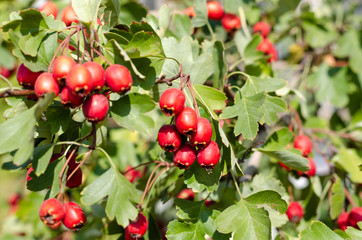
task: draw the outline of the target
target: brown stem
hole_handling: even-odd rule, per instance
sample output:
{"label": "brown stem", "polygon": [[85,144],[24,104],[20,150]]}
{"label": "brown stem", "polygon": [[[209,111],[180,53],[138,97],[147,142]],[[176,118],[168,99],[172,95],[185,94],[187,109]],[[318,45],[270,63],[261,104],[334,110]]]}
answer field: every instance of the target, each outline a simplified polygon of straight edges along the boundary
{"label": "brown stem", "polygon": [[298,135],[303,135],[303,126],[302,122],[298,113],[294,108],[289,105],[289,108],[293,113],[295,117],[296,123],[297,121],[298,129]]}
{"label": "brown stem", "polygon": [[82,160],[72,172],[67,178],[67,181],[71,180],[70,179],[75,173],[84,163],[91,154],[93,150],[92,149],[90,150],[86,153],[84,158]]}
{"label": "brown stem", "polygon": [[178,74],[170,78],[166,78],[166,75],[162,75],[160,78],[156,79],[155,84],[165,83],[169,86],[172,86],[172,81],[176,80],[176,79],[180,78],[181,74],[181,72],[178,73]]}
{"label": "brown stem", "polygon": [[34,90],[14,90],[12,91],[9,89],[4,92],[0,93],[0,98],[4,98],[14,96],[34,96],[35,94]]}
{"label": "brown stem", "polygon": [[78,146],[76,146],[73,150],[68,157],[61,170],[58,176],[59,180],[59,187],[60,191],[57,197],[58,201],[63,194],[62,193],[62,177],[66,167],[75,153],[76,149],[77,151]]}
{"label": "brown stem", "polygon": [[235,94],[230,88],[230,84],[226,85],[224,85],[223,90],[227,97],[229,99],[234,101],[235,95]]}
{"label": "brown stem", "polygon": [[150,175],[146,184],[144,192],[142,196],[141,202],[138,205],[139,208],[142,209],[142,207],[145,197],[147,193],[148,188],[152,178],[158,168],[162,166],[162,162],[158,164],[153,170]]}
{"label": "brown stem", "polygon": [[288,183],[288,187],[287,187],[290,198],[290,202],[294,202],[295,199],[294,198],[292,186],[289,184]]}
{"label": "brown stem", "polygon": [[186,78],[186,82],[187,86],[188,87],[190,92],[192,96],[193,101],[195,110],[198,117],[200,117],[200,113],[198,107],[196,99],[192,85],[191,80],[190,82],[190,78],[189,74]]}
{"label": "brown stem", "polygon": [[98,55],[104,59],[109,65],[113,65],[112,64],[102,53],[101,55],[101,52],[97,50],[94,48],[93,47],[93,51],[97,53],[97,55]]}
{"label": "brown stem", "polygon": [[131,171],[143,166],[155,163],[159,163],[158,164],[162,162],[160,161],[148,161],[150,162],[143,163],[131,168],[126,171],[122,173],[124,175]]}
{"label": "brown stem", "polygon": [[345,186],[344,188],[344,192],[346,197],[350,203],[353,209],[354,207],[355,209],[356,205],[354,201],[347,188]]}

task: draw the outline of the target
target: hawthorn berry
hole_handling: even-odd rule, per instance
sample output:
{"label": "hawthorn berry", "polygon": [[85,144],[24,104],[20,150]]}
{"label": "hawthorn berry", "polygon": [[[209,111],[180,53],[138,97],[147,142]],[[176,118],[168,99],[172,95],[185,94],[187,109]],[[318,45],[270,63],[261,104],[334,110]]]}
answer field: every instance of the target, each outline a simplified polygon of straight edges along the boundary
{"label": "hawthorn berry", "polygon": [[133,169],[132,166],[127,166],[125,170],[126,174],[125,172],[124,177],[130,181],[132,183],[137,179],[141,178],[142,176],[142,175],[141,171]]}
{"label": "hawthorn berry", "polygon": [[237,15],[233,14],[226,14],[222,17],[221,21],[222,25],[227,32],[232,32],[230,31],[236,30],[241,28],[241,23],[240,19]]}
{"label": "hawthorn berry", "polygon": [[62,21],[67,25],[65,26],[70,26],[73,22],[76,23],[78,23],[78,18],[72,6],[66,6],[68,7],[64,8],[62,16]]}
{"label": "hawthorn berry", "polygon": [[298,171],[298,173],[300,176],[305,175],[309,177],[314,176],[316,173],[316,166],[314,160],[311,158],[307,157],[307,158],[309,162],[307,165],[307,166],[311,169],[305,172]]}
{"label": "hawthorn berry", "polygon": [[145,215],[141,212],[140,212],[135,220],[130,222],[129,224],[126,228],[126,230],[132,237],[137,239],[142,237],[146,232],[148,228],[148,220]]}
{"label": "hawthorn berry", "polygon": [[59,93],[59,88],[58,84],[51,73],[45,73],[47,72],[40,74],[35,83],[34,87],[35,93],[37,97],[41,97],[48,93],[49,93],[53,92],[55,95],[56,97]]}
{"label": "hawthorn berry", "polygon": [[191,18],[195,17],[196,15],[194,9],[194,8],[195,7],[191,6],[189,7],[185,10],[185,14],[189,16]]}
{"label": "hawthorn berry", "polygon": [[284,169],[288,171],[292,169],[281,162],[278,162],[279,165]]}
{"label": "hawthorn berry", "polygon": [[258,33],[265,38],[269,35],[271,29],[270,25],[266,22],[257,22],[253,27],[253,33]]}
{"label": "hawthorn berry", "polygon": [[177,196],[176,197],[176,198],[185,199],[191,201],[193,201],[195,197],[195,195],[193,191],[192,190],[192,189],[187,188],[182,190],[181,190]]}
{"label": "hawthorn berry", "polygon": [[52,1],[48,1],[44,3],[39,9],[39,11],[44,12],[46,15],[47,16],[53,15],[55,19],[57,17],[58,11],[57,5],[53,2]]}
{"label": "hawthorn berry", "polygon": [[173,156],[173,160],[177,167],[178,167],[181,169],[188,169],[194,162],[196,158],[196,151],[194,147],[189,143],[185,143],[175,152]]}
{"label": "hawthorn berry", "polygon": [[348,219],[348,224],[353,227],[359,229],[358,225],[356,224],[361,221],[362,221],[362,207],[354,207],[350,212]]}
{"label": "hawthorn berry", "polygon": [[347,212],[343,212],[345,213],[340,213],[342,214],[338,217],[337,222],[338,227],[342,230],[345,230],[349,225],[348,221],[349,217],[349,213]]}
{"label": "hawthorn berry", "polygon": [[101,94],[93,94],[85,100],[85,101],[82,108],[83,108],[83,113],[86,118],[89,122],[94,122],[96,123],[101,121],[104,120],[108,113],[109,107],[108,98]]}
{"label": "hawthorn berry", "polygon": [[83,97],[89,94],[92,88],[92,77],[90,73],[86,67],[80,64],[77,64],[69,71],[66,77],[66,86],[74,93],[78,95]]}
{"label": "hawthorn berry", "polygon": [[182,134],[186,135],[190,135],[194,133],[196,131],[197,127],[197,115],[195,111],[189,107],[184,107],[181,112],[177,115],[176,114],[175,123],[176,127],[178,131]]}
{"label": "hawthorn berry", "polygon": [[312,150],[312,143],[309,137],[304,135],[299,135],[294,141],[294,148],[295,148],[301,151],[303,156],[307,157],[311,152]]}
{"label": "hawthorn berry", "polygon": [[33,89],[36,81],[42,72],[33,72],[29,69],[22,63],[19,67],[17,73],[17,80],[20,85],[27,89]]}
{"label": "hawthorn berry", "polygon": [[10,213],[15,213],[18,209],[19,205],[19,201],[20,201],[22,197],[21,195],[17,193],[14,193],[10,195],[7,200],[9,205],[10,205]]}
{"label": "hawthorn berry", "polygon": [[[67,179],[66,186],[69,188],[74,188],[79,187],[82,183],[82,172],[81,168],[78,168],[77,170],[72,176],[68,181]],[[69,167],[67,171],[67,177],[76,169],[74,168]]]}
{"label": "hawthorn berry", "polygon": [[209,144],[202,148],[198,149],[197,156],[197,160],[200,166],[206,168],[214,168],[218,162],[220,158],[220,150],[216,142],[211,140]]}
{"label": "hawthorn berry", "polygon": [[257,46],[257,50],[264,52],[265,55],[270,55],[268,62],[276,61],[278,58],[278,54],[276,49],[272,43],[271,43],[269,39],[265,38],[264,38],[261,43]]}
{"label": "hawthorn berry", "polygon": [[63,55],[56,58],[53,63],[52,70],[53,76],[56,81],[61,85],[64,85],[66,77],[69,72],[76,64],[75,60],[71,57],[69,56]]}
{"label": "hawthorn berry", "polygon": [[208,18],[214,20],[220,20],[222,17],[224,13],[223,7],[222,6],[219,2],[215,1],[209,1],[208,3],[207,1],[207,6]]}
{"label": "hawthorn berry", "polygon": [[64,211],[62,203],[57,200],[57,199],[52,198],[44,201],[41,206],[39,212],[39,216],[43,223],[47,225],[54,225],[62,221],[65,215],[65,211]]}
{"label": "hawthorn berry", "polygon": [[75,108],[79,106],[83,103],[84,99],[84,97],[82,97],[73,93],[72,92],[68,87],[64,87],[60,93],[60,96],[61,102],[64,106],[72,108]]}
{"label": "hawthorn berry", "polygon": [[0,71],[0,75],[4,76],[5,78],[9,78],[15,69],[17,67],[12,68],[14,69],[9,69],[3,66],[1,66]]}
{"label": "hawthorn berry", "polygon": [[87,62],[82,65],[85,66],[87,68],[90,73],[92,77],[92,90],[97,90],[102,89],[105,83],[104,74],[104,70],[102,66],[99,63],[95,62]]}
{"label": "hawthorn berry", "polygon": [[182,143],[182,137],[180,133],[178,131],[175,125],[169,124],[161,127],[158,133],[158,137],[157,138],[158,142],[162,149],[169,152],[173,152],[179,149]]}
{"label": "hawthorn berry", "polygon": [[197,122],[197,127],[196,132],[190,135],[190,143],[194,146],[201,147],[206,145],[210,142],[212,135],[212,127],[210,122],[206,119],[202,117],[198,117]]}
{"label": "hawthorn berry", "polygon": [[172,116],[176,115],[180,113],[184,107],[185,101],[185,96],[183,92],[179,89],[175,88],[171,88],[169,89],[168,89],[161,95],[159,103],[161,110],[166,116]]}
{"label": "hawthorn berry", "polygon": [[297,202],[291,202],[288,207],[286,214],[287,214],[289,220],[294,223],[298,223],[302,219],[304,215],[304,211],[301,205]]}
{"label": "hawthorn berry", "polygon": [[54,230],[55,229],[59,228],[61,224],[61,221],[58,222],[54,224],[46,224],[49,228]]}
{"label": "hawthorn berry", "polygon": [[73,231],[79,231],[86,223],[86,218],[82,209],[77,203],[73,202],[69,202],[64,204],[64,217],[62,221],[64,225],[64,226]]}
{"label": "hawthorn berry", "polygon": [[113,64],[106,69],[104,74],[105,76],[106,86],[110,87],[111,91],[116,92],[123,94],[128,91],[131,87],[133,83],[132,76],[129,70],[124,66],[117,64]]}

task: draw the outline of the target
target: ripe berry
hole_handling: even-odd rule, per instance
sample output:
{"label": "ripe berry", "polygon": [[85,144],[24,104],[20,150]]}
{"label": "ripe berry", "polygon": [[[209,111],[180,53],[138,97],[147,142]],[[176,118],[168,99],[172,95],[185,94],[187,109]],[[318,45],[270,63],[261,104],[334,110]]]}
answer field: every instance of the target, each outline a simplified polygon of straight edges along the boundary
{"label": "ripe berry", "polygon": [[211,124],[207,119],[200,117],[198,117],[197,122],[197,128],[196,132],[191,135],[190,138],[190,143],[194,146],[200,147],[205,146],[210,142],[212,135],[212,128]]}
{"label": "ripe berry", "polygon": [[196,158],[196,152],[195,148],[190,145],[192,144],[186,143],[185,143],[174,153],[173,158],[174,163],[181,169],[188,169],[194,162]]}
{"label": "ripe berry", "polygon": [[56,58],[53,63],[52,70],[54,79],[55,79],[59,84],[64,85],[66,77],[69,72],[76,64],[75,60],[69,56],[63,55]]}
{"label": "ripe berry", "polygon": [[79,106],[83,103],[84,99],[85,98],[75,94],[71,93],[73,92],[67,87],[64,87],[61,92],[60,95],[61,102],[64,106],[72,108],[75,108]]}
{"label": "ripe berry", "polygon": [[142,177],[142,175],[141,171],[133,169],[132,166],[127,166],[125,170],[126,174],[125,172],[124,177],[130,181],[131,183],[135,182],[133,181]]}
{"label": "ripe berry", "polygon": [[64,8],[62,16],[62,21],[67,25],[65,26],[70,26],[73,22],[76,23],[78,23],[78,18],[72,6],[66,6],[68,7]]}
{"label": "ripe berry", "polygon": [[314,160],[311,158],[307,157],[307,158],[309,162],[307,165],[307,166],[311,169],[305,172],[298,171],[298,173],[300,176],[305,175],[309,177],[314,176],[316,173],[316,166]]}
{"label": "ripe berry", "polygon": [[271,27],[270,26],[267,22],[257,22],[253,27],[253,33],[259,33],[265,38],[267,37],[270,32]]}
{"label": "ripe berry", "polygon": [[158,133],[158,142],[162,149],[166,151],[173,152],[179,149],[182,143],[182,138],[175,125],[169,124],[161,127]]}
{"label": "ripe berry", "polygon": [[267,55],[270,55],[270,58],[268,60],[269,63],[274,61],[278,60],[278,54],[277,50],[274,46],[273,44],[267,53]]}
{"label": "ripe berry", "polygon": [[33,89],[36,81],[39,76],[42,72],[33,72],[29,69],[22,63],[19,67],[17,73],[17,80],[22,87],[29,89]]}
{"label": "ripe berry", "polygon": [[10,205],[10,213],[15,213],[18,209],[19,205],[19,201],[20,201],[22,197],[21,195],[17,193],[14,193],[10,195],[7,200],[9,205]]}
{"label": "ripe berry", "polygon": [[132,77],[130,71],[124,66],[116,64],[115,64],[108,67],[105,72],[105,80],[108,87],[110,87],[111,91],[120,93],[122,94],[128,91],[131,87],[133,83]]}
{"label": "ripe berry", "polygon": [[64,226],[73,231],[78,231],[84,226],[86,222],[86,218],[82,209],[79,205],[74,202],[69,202],[64,204],[64,217],[62,223],[63,221]]}
{"label": "ripe berry", "polygon": [[221,22],[224,28],[227,32],[232,32],[230,31],[236,30],[241,28],[241,23],[240,19],[237,15],[231,14],[225,14],[222,18]]}
{"label": "ripe berry", "polygon": [[65,213],[61,201],[60,203],[57,199],[51,198],[53,199],[48,199],[43,202],[40,208],[39,215],[40,219],[46,224],[49,225],[53,225],[63,220]]}
{"label": "ripe berry", "polygon": [[145,215],[141,212],[140,212],[137,217],[135,221],[131,221],[127,227],[126,226],[126,231],[134,238],[141,238],[146,232],[148,228],[148,221]]}
{"label": "ripe berry", "polygon": [[273,44],[271,43],[269,39],[265,38],[266,39],[263,39],[257,47],[257,50],[261,51],[265,53],[268,53],[270,48],[271,48]]}
{"label": "ripe berry", "polygon": [[90,73],[86,67],[80,64],[74,66],[68,73],[66,77],[66,86],[74,93],[78,95],[83,97],[89,94],[92,88],[92,77]]}
{"label": "ripe berry", "polygon": [[193,201],[195,197],[195,195],[193,191],[192,190],[192,189],[187,188],[182,190],[181,190],[177,196],[176,197],[176,198],[185,199],[191,201]]}
{"label": "ripe berry", "polygon": [[182,111],[177,115],[176,114],[175,124],[179,132],[185,135],[190,135],[196,131],[197,127],[197,117],[196,112],[192,109],[188,107],[184,107]]}
{"label": "ripe berry", "polygon": [[289,205],[286,213],[290,221],[294,223],[298,223],[303,217],[304,215],[304,211],[301,205],[297,202],[291,202]]}
{"label": "ripe berry", "polygon": [[209,144],[205,147],[202,148],[198,150],[197,157],[198,162],[201,167],[208,168],[213,168],[218,162],[220,158],[220,150],[216,142],[211,140]]}
{"label": "ripe berry", "polygon": [[162,112],[167,116],[172,116],[176,115],[180,113],[184,107],[185,101],[185,96],[183,92],[179,89],[175,88],[171,88],[169,89],[168,89],[161,95],[159,103]]}
{"label": "ripe berry", "polygon": [[223,13],[223,8],[222,6],[219,2],[215,1],[208,1],[207,4],[208,18],[214,20],[219,20],[222,18],[224,11]]}
{"label": "ripe berry", "polygon": [[294,148],[299,149],[302,153],[302,155],[306,157],[311,153],[312,147],[312,143],[309,137],[304,135],[299,135],[294,141]]}
{"label": "ripe berry", "polygon": [[0,71],[0,75],[4,76],[5,78],[9,78],[15,69],[16,67],[12,69],[9,69],[3,66],[1,66]]}
{"label": "ripe berry", "polygon": [[61,221],[60,221],[56,223],[51,225],[52,224],[46,224],[49,228],[54,229],[52,230],[59,228],[61,224]]}
{"label": "ripe berry", "polygon": [[101,94],[93,94],[93,95],[87,98],[83,105],[83,113],[86,118],[89,122],[97,122],[95,123],[102,121],[107,115],[109,108],[108,98]]}
{"label": "ripe berry", "polygon": [[104,70],[102,66],[99,63],[95,62],[87,62],[82,65],[85,66],[87,68],[90,73],[92,77],[92,90],[97,90],[102,89],[105,83],[104,74]]}
{"label": "ripe berry", "polygon": [[54,79],[52,74],[50,73],[42,73],[37,79],[34,86],[35,93],[37,97],[41,97],[48,93],[52,93],[51,92],[55,93],[55,95],[56,97],[59,93],[59,88],[58,84]]}
{"label": "ripe berry", "polygon": [[347,212],[342,213],[339,217],[338,216],[337,223],[338,227],[342,230],[345,230],[349,224],[348,225],[349,213]]}
{"label": "ripe berry", "polygon": [[279,165],[284,169],[288,171],[291,170],[290,167],[287,166],[281,162],[278,162]]}
{"label": "ripe berry", "polygon": [[194,9],[194,8],[195,7],[191,6],[189,7],[185,10],[185,14],[189,16],[191,18],[195,17],[196,15]]}
{"label": "ripe berry", "polygon": [[348,220],[348,224],[353,227],[358,229],[359,228],[357,224],[358,222],[362,221],[362,207],[354,207],[350,212]]}
{"label": "ripe berry", "polygon": [[42,5],[39,9],[39,11],[44,12],[46,15],[47,16],[53,15],[55,19],[57,17],[58,11],[57,5],[53,2],[52,1],[48,1]]}
{"label": "ripe berry", "polygon": [[[82,183],[82,171],[80,167],[72,176],[68,181],[67,179],[66,186],[69,188],[74,188],[79,187]],[[67,178],[73,172],[75,168],[73,168],[69,167],[67,173]]]}

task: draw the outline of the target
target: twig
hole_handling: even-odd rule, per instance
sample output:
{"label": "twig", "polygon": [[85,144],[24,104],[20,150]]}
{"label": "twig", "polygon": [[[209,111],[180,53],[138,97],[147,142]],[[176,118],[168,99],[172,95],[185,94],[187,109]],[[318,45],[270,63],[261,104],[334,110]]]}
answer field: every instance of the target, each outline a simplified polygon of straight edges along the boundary
{"label": "twig", "polygon": [[97,53],[97,55],[98,55],[104,59],[109,65],[113,65],[112,64],[105,56],[100,53],[100,51],[99,51],[94,48],[93,47],[93,51]]}
{"label": "twig", "polygon": [[344,192],[346,197],[350,203],[353,209],[354,207],[355,209],[356,205],[354,201],[347,188],[345,186],[344,188]]}
{"label": "twig", "polygon": [[302,122],[298,113],[293,107],[289,105],[289,108],[293,113],[298,126],[298,135],[303,135],[303,126]]}
{"label": "twig", "polygon": [[34,96],[35,94],[34,90],[13,90],[9,89],[4,92],[0,93],[0,98],[3,98],[15,96]]}
{"label": "twig", "polygon": [[155,163],[159,164],[160,163],[162,162],[160,161],[148,161],[150,162],[143,163],[131,168],[126,171],[122,173],[124,175],[131,171],[143,166]]}
{"label": "twig", "polygon": [[160,78],[156,79],[155,84],[165,83],[169,86],[172,86],[172,81],[176,80],[176,79],[180,78],[181,74],[181,72],[178,73],[178,74],[170,78],[166,78],[166,75],[162,75]]}
{"label": "twig", "polygon": [[58,176],[59,180],[59,187],[60,191],[57,197],[58,201],[63,194],[62,193],[62,177],[66,167],[75,153],[76,149],[77,151],[78,146],[76,146],[73,150],[68,157],[61,170]]}

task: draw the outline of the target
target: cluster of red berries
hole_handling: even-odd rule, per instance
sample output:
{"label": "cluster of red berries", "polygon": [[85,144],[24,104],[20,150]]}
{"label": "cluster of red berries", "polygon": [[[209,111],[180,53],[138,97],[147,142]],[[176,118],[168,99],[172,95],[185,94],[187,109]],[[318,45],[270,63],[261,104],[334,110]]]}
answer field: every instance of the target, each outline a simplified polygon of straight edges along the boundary
{"label": "cluster of red berries", "polygon": [[137,217],[134,221],[131,221],[127,227],[125,229],[125,239],[127,240],[140,239],[146,232],[148,228],[148,220],[145,215],[141,212],[140,211]]}
{"label": "cluster of red berries", "polygon": [[[170,88],[163,93],[160,98],[159,104],[162,111],[166,116],[175,116],[175,124],[168,124],[161,127],[158,133],[158,142],[162,149],[169,152],[174,152],[173,157],[174,163],[181,169],[188,169],[194,162],[196,158],[200,166],[209,169],[213,168],[218,163],[220,156],[220,151],[216,142],[211,140],[212,134],[212,127],[210,122],[206,119],[198,116],[192,108],[184,106],[185,102],[185,96],[183,92],[176,88]],[[188,141],[183,140],[187,138]],[[196,146],[198,150],[196,151]]]}
{"label": "cluster of red berries", "polygon": [[[78,18],[74,10],[71,5],[70,5],[63,9],[61,20],[67,25],[65,26],[70,26],[73,22],[76,23],[78,23]],[[57,18],[58,13],[58,9],[56,4],[54,2],[50,1],[46,1],[39,9],[39,11],[43,12],[48,16],[53,15],[55,19],[56,18]]]}
{"label": "cluster of red berries", "polygon": [[270,55],[270,57],[268,60],[268,62],[272,62],[278,60],[278,54],[277,50],[273,44],[267,37],[269,34],[271,29],[270,25],[266,22],[257,22],[253,27],[253,33],[255,33],[260,34],[263,38],[262,42],[257,46],[257,50],[264,52],[265,55]]}
{"label": "cluster of red berries", "polygon": [[294,223],[299,223],[302,218],[303,218],[304,214],[304,210],[301,205],[297,202],[294,201],[289,204],[289,205],[286,213],[288,217],[289,220]]}
{"label": "cluster of red berries", "polygon": [[86,222],[86,218],[82,209],[77,203],[73,202],[68,202],[63,204],[56,199],[52,198],[53,199],[48,199],[43,202],[40,208],[39,212],[39,216],[43,223],[52,229],[56,229],[60,227],[62,222],[64,226],[73,231],[78,231],[84,226]]}
{"label": "cluster of red berries", "polygon": [[[353,207],[349,213],[347,212],[342,213],[337,220],[337,224],[340,229],[344,230],[349,226],[351,226],[357,229],[359,229],[358,225],[356,224],[361,221],[362,221],[362,207]],[[360,230],[362,230],[361,228]]]}

